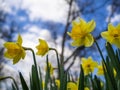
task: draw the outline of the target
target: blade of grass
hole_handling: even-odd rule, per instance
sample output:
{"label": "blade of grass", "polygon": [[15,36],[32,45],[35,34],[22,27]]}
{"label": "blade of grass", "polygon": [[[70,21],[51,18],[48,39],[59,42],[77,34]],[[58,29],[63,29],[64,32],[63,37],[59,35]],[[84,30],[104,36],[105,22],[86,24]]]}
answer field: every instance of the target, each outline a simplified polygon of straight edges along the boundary
{"label": "blade of grass", "polygon": [[22,86],[22,90],[29,90],[29,89],[23,76],[20,71],[19,73],[20,79]]}
{"label": "blade of grass", "polygon": [[82,64],[80,68],[81,72],[80,70],[79,82],[78,90],[84,90],[84,72],[82,66]]}

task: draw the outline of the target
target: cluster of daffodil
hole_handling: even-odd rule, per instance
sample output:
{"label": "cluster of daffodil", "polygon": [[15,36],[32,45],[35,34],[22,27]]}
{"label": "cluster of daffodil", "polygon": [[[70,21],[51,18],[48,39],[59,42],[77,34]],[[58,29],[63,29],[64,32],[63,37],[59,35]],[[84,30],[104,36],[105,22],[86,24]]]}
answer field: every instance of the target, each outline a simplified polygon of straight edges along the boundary
{"label": "cluster of daffodil", "polygon": [[[101,35],[107,41],[106,44],[107,57],[105,59],[104,57],[97,42],[91,33],[95,28],[96,24],[94,20],[92,20],[89,22],[87,22],[80,18],[78,21],[73,21],[72,24],[72,28],[71,32],[66,33],[71,37],[73,41],[71,44],[72,46],[77,47],[83,46],[88,47],[89,47],[93,45],[93,43],[95,43],[97,47],[100,54],[101,58],[102,59],[100,64],[92,59],[92,57],[85,58],[81,58],[80,70],[80,74],[78,80],[74,81],[76,80],[71,79],[72,76],[68,73],[70,72],[64,70],[64,65],[62,61],[63,60],[59,60],[59,57],[56,49],[49,47],[46,41],[41,39],[39,39],[39,43],[36,47],[37,50],[36,55],[40,55],[43,56],[49,52],[50,50],[54,50],[56,54],[57,58],[57,62],[58,68],[57,66],[58,72],[58,76],[56,79],[53,74],[54,72],[54,68],[50,62],[49,61],[48,55],[46,55],[46,63],[47,65],[45,71],[46,69],[46,73],[45,78],[43,81],[41,70],[39,66],[37,65],[34,51],[30,48],[29,48],[22,46],[22,38],[19,34],[18,37],[18,38],[16,42],[6,42],[4,45],[7,50],[5,51],[4,56],[8,58],[13,60],[13,64],[15,64],[19,62],[19,60],[24,59],[26,55],[26,50],[30,50],[31,51],[33,55],[34,65],[32,65],[30,77],[30,85],[27,85],[27,84],[23,76],[19,71],[19,75],[20,77],[22,88],[24,90],[120,90],[120,49],[119,51],[120,45],[120,25],[119,23],[116,27],[111,24],[108,25],[108,31],[102,32]],[[10,78],[14,81],[12,85],[13,90],[19,90],[19,88],[16,83],[14,79],[11,77],[1,77],[0,80],[4,80],[5,79]],[[113,44],[119,48],[115,50],[112,47],[112,43]],[[104,80],[99,77],[100,76],[104,76]],[[96,75],[95,69],[97,70],[97,74]]]}

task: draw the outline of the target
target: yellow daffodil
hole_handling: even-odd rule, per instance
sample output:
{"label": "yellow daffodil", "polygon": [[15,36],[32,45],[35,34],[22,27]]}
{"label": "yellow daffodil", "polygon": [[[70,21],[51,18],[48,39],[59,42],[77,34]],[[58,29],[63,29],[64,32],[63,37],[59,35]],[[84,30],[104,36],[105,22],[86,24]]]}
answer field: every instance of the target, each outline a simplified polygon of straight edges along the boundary
{"label": "yellow daffodil", "polygon": [[105,86],[104,85],[104,84],[101,80],[100,83],[101,87]]}
{"label": "yellow daffodil", "polygon": [[98,65],[97,62],[93,61],[91,57],[87,57],[89,58],[82,58],[82,65],[84,72],[85,75],[87,75],[92,72],[94,71],[94,70],[97,66]]}
{"label": "yellow daffodil", "polygon": [[8,42],[4,43],[4,47],[8,50],[4,53],[4,56],[8,58],[13,59],[13,64],[15,64],[22,58],[23,60],[26,54],[25,51],[22,47],[22,39],[20,35],[19,34],[17,41],[18,42]]}
{"label": "yellow daffodil", "polygon": [[91,34],[91,33],[94,29],[96,25],[95,21],[93,20],[92,20],[89,22],[88,23],[86,22],[82,19],[80,19],[79,22],[75,21],[72,22],[72,26],[73,25],[71,33],[69,31],[68,34],[73,40],[74,41],[70,44],[73,46],[77,46],[78,47],[84,45],[85,47],[89,47],[92,46],[92,45],[94,41],[94,39],[92,35]]}
{"label": "yellow daffodil", "polygon": [[67,85],[67,90],[78,90],[78,86],[74,83],[72,82],[68,82]]}
{"label": "yellow daffodil", "polygon": [[56,79],[58,80],[55,80],[56,85],[58,88],[59,90],[60,86],[60,80]]}
{"label": "yellow daffodil", "polygon": [[109,24],[108,27],[108,31],[103,32],[102,31],[101,36],[104,38],[110,43],[116,45],[119,49],[120,47],[120,25],[119,23],[116,27],[111,24]]}
{"label": "yellow daffodil", "polygon": [[115,69],[113,67],[113,72],[115,78],[117,74],[117,73]]}
{"label": "yellow daffodil", "polygon": [[45,88],[45,83],[46,82],[42,81],[42,88]]}
{"label": "yellow daffodil", "polygon": [[39,39],[39,43],[41,43],[37,46],[36,47],[38,51],[36,54],[39,55],[44,56],[49,50],[49,48],[47,42],[45,40]]}
{"label": "yellow daffodil", "polygon": [[85,87],[84,90],[91,90],[87,87]]}
{"label": "yellow daffodil", "polygon": [[98,67],[98,69],[97,75],[101,76],[99,75],[104,75],[103,65],[102,67],[102,65],[98,65],[97,69]]}
{"label": "yellow daffodil", "polygon": [[[53,74],[54,69],[51,63],[49,61],[48,66],[50,71],[50,75],[54,75]],[[45,70],[47,70],[47,66],[46,65]]]}

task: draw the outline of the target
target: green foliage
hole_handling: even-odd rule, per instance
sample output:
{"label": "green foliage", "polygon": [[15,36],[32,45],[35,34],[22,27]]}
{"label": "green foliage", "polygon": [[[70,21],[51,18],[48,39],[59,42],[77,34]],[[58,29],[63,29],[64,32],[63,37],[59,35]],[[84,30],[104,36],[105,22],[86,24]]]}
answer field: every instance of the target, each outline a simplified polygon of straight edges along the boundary
{"label": "green foliage", "polygon": [[29,90],[29,89],[23,76],[21,73],[22,72],[19,72],[20,80],[21,80],[22,88],[24,90]]}

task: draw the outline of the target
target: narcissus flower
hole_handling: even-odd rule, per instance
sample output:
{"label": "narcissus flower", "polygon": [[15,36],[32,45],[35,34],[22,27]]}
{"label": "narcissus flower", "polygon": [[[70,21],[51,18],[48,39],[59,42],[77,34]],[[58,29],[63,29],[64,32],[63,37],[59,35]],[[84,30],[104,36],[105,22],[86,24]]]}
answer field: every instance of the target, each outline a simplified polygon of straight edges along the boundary
{"label": "narcissus flower", "polygon": [[47,42],[45,40],[39,39],[39,43],[40,43],[37,47],[36,45],[37,50],[38,50],[36,54],[39,55],[44,56],[49,50],[49,48]]}
{"label": "narcissus flower", "polygon": [[94,41],[94,39],[92,35],[91,34],[91,33],[94,29],[96,25],[95,21],[93,20],[92,20],[89,22],[88,23],[86,22],[82,19],[80,19],[79,22],[75,21],[72,22],[73,28],[72,26],[72,31],[70,32],[68,32],[68,34],[73,40],[74,41],[70,44],[73,46],[77,46],[78,47],[84,45],[85,47],[89,47],[92,46],[92,45]]}
{"label": "narcissus flower", "polygon": [[22,47],[22,38],[19,34],[17,41],[18,42],[8,42],[4,43],[4,47],[8,50],[4,53],[4,56],[8,58],[13,59],[13,64],[15,64],[22,58],[23,60],[26,54],[25,51]]}
{"label": "narcissus flower", "polygon": [[56,79],[55,82],[59,90],[60,86],[60,80]]}
{"label": "narcissus flower", "polygon": [[43,80],[42,82],[42,88],[46,87],[45,86],[45,82]]}
{"label": "narcissus flower", "polygon": [[82,65],[84,72],[85,75],[87,75],[92,72],[94,71],[94,70],[97,66],[98,65],[97,62],[93,61],[91,57],[87,57],[89,58],[82,58]]}
{"label": "narcissus flower", "polygon": [[98,65],[97,69],[98,67],[97,75],[100,75],[98,76],[103,75],[104,75],[104,70],[102,65]]}
{"label": "narcissus flower", "polygon": [[67,85],[67,90],[78,90],[78,86],[74,83],[72,82],[68,82]]}
{"label": "narcissus flower", "polygon": [[119,49],[120,47],[120,24],[116,25],[118,26],[112,26],[114,25],[110,24],[108,26],[108,31],[103,32],[102,31],[101,36],[104,38],[110,43],[116,45]]}
{"label": "narcissus flower", "polygon": [[115,69],[113,67],[113,72],[115,78],[117,74],[117,73]]}
{"label": "narcissus flower", "polygon": [[85,87],[84,90],[91,90],[87,87]]}

